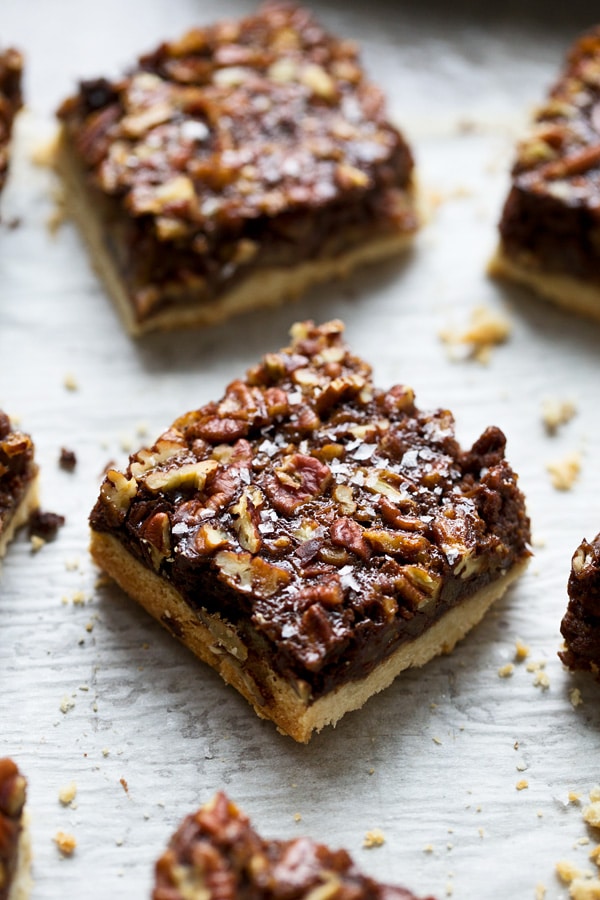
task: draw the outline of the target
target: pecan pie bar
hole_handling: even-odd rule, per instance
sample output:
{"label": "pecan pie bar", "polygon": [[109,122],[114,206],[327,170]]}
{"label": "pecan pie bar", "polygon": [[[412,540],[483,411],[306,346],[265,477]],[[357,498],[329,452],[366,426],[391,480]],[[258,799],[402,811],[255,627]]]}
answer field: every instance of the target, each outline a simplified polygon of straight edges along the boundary
{"label": "pecan pie bar", "polygon": [[543,296],[572,312],[600,319],[600,26],[579,39],[570,50],[565,69],[536,116],[529,133],[520,146],[512,174],[512,186],[505,204],[500,224],[500,247],[490,265],[490,273],[525,284]]}
{"label": "pecan pie bar", "polygon": [[600,533],[591,543],[584,540],[573,555],[568,587],[569,601],[567,611],[562,621],[561,632],[565,640],[565,648],[559,655],[563,662],[572,670],[590,670],[600,681]]}
{"label": "pecan pie bar", "polygon": [[34,461],[34,447],[29,435],[13,429],[7,415],[0,410],[0,558],[4,554],[17,529],[26,523],[32,513],[38,506],[38,468]]}
{"label": "pecan pie bar", "polygon": [[362,873],[345,850],[333,850],[308,838],[298,838],[291,840],[264,840],[253,828],[248,819],[224,793],[219,793],[197,812],[187,817],[173,836],[166,851],[156,864],[155,884],[152,900],[239,900],[416,900],[415,896],[404,888],[383,884]]}
{"label": "pecan pie bar", "polygon": [[125,473],[109,470],[92,515],[92,554],[99,565],[156,618],[246,697],[259,716],[272,719],[281,730],[301,742],[391,683],[399,672],[452,649],[527,565],[529,526],[517,480],[504,458],[505,437],[497,428],[489,428],[467,452],[455,441],[453,419],[449,411],[420,412],[411,388],[396,385],[386,392],[373,387],[370,367],[344,345],[340,321],[317,327],[310,322],[294,325],[291,346],[266,356],[245,378],[231,382],[222,399],[178,418],[153,446],[134,454]]}
{"label": "pecan pie bar", "polygon": [[22,105],[21,82],[22,67],[23,63],[21,54],[12,47],[0,52],[0,191],[3,187],[7,176],[9,160],[9,147],[14,117]]}
{"label": "pecan pie bar", "polygon": [[398,130],[387,121],[383,95],[363,74],[355,45],[327,34],[306,10],[291,4],[271,1],[250,18],[197,29],[143,57],[123,79],[86,81],[58,112],[63,124],[59,160],[70,206],[83,231],[95,263],[132,333],[222,321],[239,312],[280,303],[315,283],[346,274],[357,265],[393,255],[405,246],[417,228],[413,197],[413,163],[410,150]]}
{"label": "pecan pie bar", "polygon": [[29,867],[30,855],[27,831],[24,826],[23,814],[26,797],[26,781],[16,765],[10,758],[0,759],[0,900],[26,900],[30,890]]}

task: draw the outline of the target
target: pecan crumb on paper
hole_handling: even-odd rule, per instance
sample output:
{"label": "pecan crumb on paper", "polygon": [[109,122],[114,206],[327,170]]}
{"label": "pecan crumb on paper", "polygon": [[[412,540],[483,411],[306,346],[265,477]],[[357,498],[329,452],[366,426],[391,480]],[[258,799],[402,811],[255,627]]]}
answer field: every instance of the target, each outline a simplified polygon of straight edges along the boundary
{"label": "pecan crumb on paper", "polygon": [[581,470],[581,454],[577,451],[571,451],[561,458],[547,463],[546,468],[550,475],[552,485],[556,490],[565,491],[570,490],[573,486],[579,475]]}
{"label": "pecan crumb on paper", "polygon": [[447,345],[450,358],[454,360],[463,358],[458,349],[461,345],[467,348],[466,357],[474,359],[483,364],[488,364],[492,349],[508,340],[511,332],[511,324],[504,316],[484,306],[477,306],[472,311],[469,325],[463,332],[453,328],[446,328],[440,332],[440,338]]}
{"label": "pecan crumb on paper", "polygon": [[575,405],[572,401],[558,398],[545,398],[542,404],[542,419],[547,432],[552,435],[556,433],[559,427],[567,423],[576,415],[577,409]]}
{"label": "pecan crumb on paper", "polygon": [[363,843],[363,847],[369,849],[383,845],[385,842],[385,837],[382,831],[376,828],[366,832]]}
{"label": "pecan crumb on paper", "polygon": [[77,844],[75,837],[62,831],[58,831],[55,836],[54,839],[60,852],[64,856],[71,856],[75,851]]}

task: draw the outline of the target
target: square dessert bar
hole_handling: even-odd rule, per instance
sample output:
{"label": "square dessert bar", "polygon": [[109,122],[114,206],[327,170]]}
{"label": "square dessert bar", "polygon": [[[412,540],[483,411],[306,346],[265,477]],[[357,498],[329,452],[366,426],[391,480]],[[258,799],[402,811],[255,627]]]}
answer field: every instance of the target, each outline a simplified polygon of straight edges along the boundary
{"label": "square dessert bar", "polygon": [[570,669],[589,671],[600,681],[600,533],[590,542],[584,539],[573,555],[568,586],[569,600],[567,610],[561,624],[561,632],[565,641],[565,649],[559,653],[561,659]]}
{"label": "square dessert bar", "polygon": [[525,284],[543,296],[572,312],[600,319],[600,26],[581,37],[571,48],[564,71],[537,114],[527,136],[520,145],[512,174],[512,186],[505,204],[500,224],[500,247],[490,265],[490,274]]}
{"label": "square dessert bar", "polygon": [[151,900],[204,900],[218,896],[222,900],[324,900],[418,900],[409,890],[381,883],[362,873],[345,849],[334,850],[305,836],[291,840],[263,839],[255,830],[248,819],[222,791],[194,814],[188,816],[173,836],[166,851],[157,862],[155,884]]}
{"label": "square dessert bar", "polygon": [[4,554],[17,529],[26,523],[34,510],[38,508],[38,468],[34,461],[34,447],[29,435],[12,428],[9,418],[4,412],[0,411],[0,558]]}
{"label": "square dessert bar", "polygon": [[525,567],[528,557],[529,524],[515,474],[504,459],[505,437],[497,428],[489,428],[467,452],[455,441],[453,419],[448,411],[420,412],[410,388],[397,385],[386,391],[374,388],[369,365],[351,353],[342,340],[343,325],[336,321],[317,327],[310,322],[293,326],[291,347],[267,355],[245,378],[231,382],[222,399],[181,417],[152,446],[133,455],[125,473],[109,470],[91,517],[93,558],[123,589],[245,696],[259,716],[272,719],[281,730],[301,742],[391,683],[399,672],[452,649]]}
{"label": "square dessert bar", "polygon": [[0,190],[3,188],[8,170],[10,141],[14,117],[22,105],[21,80],[23,62],[21,54],[13,48],[9,48],[0,52]]}
{"label": "square dessert bar", "polygon": [[392,255],[406,245],[418,227],[413,200],[413,159],[400,132],[387,121],[383,95],[364,77],[354,44],[327,34],[305,9],[283,2],[270,2],[249,18],[197,29],[143,57],[122,79],[81,82],[78,93],[65,102],[58,113],[63,125],[57,165],[64,178],[67,200],[86,238],[94,261],[131,332],[215,323],[243,311],[281,303],[315,283],[346,274],[357,265]]}

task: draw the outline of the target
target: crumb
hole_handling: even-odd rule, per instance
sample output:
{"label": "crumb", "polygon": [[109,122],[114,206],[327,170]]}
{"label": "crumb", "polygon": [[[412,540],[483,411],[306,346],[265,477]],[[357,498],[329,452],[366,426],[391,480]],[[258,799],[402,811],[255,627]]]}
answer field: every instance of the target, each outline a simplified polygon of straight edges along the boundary
{"label": "crumb", "polygon": [[572,791],[570,791],[568,795],[568,799],[569,803],[575,804],[579,804],[581,799],[581,795],[579,793]]}
{"label": "crumb", "polygon": [[59,514],[48,512],[44,512],[38,509],[33,512],[29,518],[28,527],[33,546],[33,536],[44,540],[42,542],[52,541],[57,535],[59,528],[63,527],[65,523],[65,517]]}
{"label": "crumb", "polygon": [[523,643],[518,637],[515,642],[515,658],[520,662],[525,660],[529,656],[530,650],[529,646]]}
{"label": "crumb", "polygon": [[74,852],[77,845],[75,837],[59,830],[55,835],[54,839],[62,855],[67,856],[71,856]]}
{"label": "crumb", "polygon": [[65,695],[62,700],[60,705],[60,709],[63,714],[65,714],[75,707],[75,703],[73,699],[67,695]]}
{"label": "crumb", "polygon": [[75,452],[69,449],[63,447],[60,451],[59,462],[59,466],[63,469],[70,472],[74,471],[77,463],[77,458]]}
{"label": "crumb", "polygon": [[507,678],[513,675],[514,671],[514,665],[511,663],[509,663],[499,668],[497,673],[500,678]]}
{"label": "crumb", "polygon": [[481,826],[478,830],[478,833],[481,839],[482,838],[486,835],[485,834],[484,830]]}
{"label": "crumb", "polygon": [[447,850],[450,851],[452,850],[454,845],[450,842],[448,842],[447,845]]}
{"label": "crumb", "polygon": [[534,535],[531,540],[531,546],[538,548],[544,548],[546,545],[546,539],[538,535]]}
{"label": "crumb", "polygon": [[369,849],[383,845],[385,842],[385,838],[383,832],[379,829],[373,829],[366,832],[363,842],[363,847]]}
{"label": "crumb", "polygon": [[442,742],[440,738],[436,736],[435,736],[431,738],[433,742],[438,745],[442,745]]}
{"label": "crumb", "polygon": [[513,745],[513,749],[516,751],[519,749],[520,745],[519,746],[519,741],[515,741]]}
{"label": "crumb", "polygon": [[552,435],[556,433],[559,427],[569,422],[575,415],[577,411],[575,404],[571,401],[557,398],[546,398],[542,404],[542,419],[547,432]]}
{"label": "crumb", "polygon": [[65,567],[66,571],[75,571],[79,569],[80,564],[79,559],[74,559],[70,560],[65,560]]}
{"label": "crumb", "polygon": [[543,812],[540,810],[538,810],[536,814],[537,817],[539,818],[543,818]]}
{"label": "crumb", "polygon": [[434,852],[434,848],[432,844],[428,844],[423,848],[423,852],[426,853],[430,854]]}
{"label": "crumb", "polygon": [[525,763],[520,763],[516,765],[516,769],[521,772],[526,771],[528,767],[527,766]]}
{"label": "crumb", "polygon": [[45,545],[46,541],[38,535],[35,534],[31,536],[30,541],[31,545],[31,549],[33,553],[37,553]]}
{"label": "crumb", "polygon": [[579,688],[572,688],[569,693],[569,699],[573,709],[583,704],[583,699]]}
{"label": "crumb", "polygon": [[455,358],[455,350],[458,345],[469,345],[469,357],[483,364],[488,364],[493,347],[506,342],[511,332],[511,326],[507,319],[496,312],[483,306],[478,306],[473,309],[469,326],[464,332],[459,332],[453,329],[444,329],[439,335],[442,341],[448,345],[450,357]]}
{"label": "crumb", "polygon": [[591,789],[589,797],[592,802],[600,801],[600,785],[596,785]]}
{"label": "crumb", "polygon": [[47,168],[54,168],[56,157],[58,142],[58,131],[50,140],[46,140],[36,145],[31,152],[30,157],[32,163],[37,166]]}
{"label": "crumb", "polygon": [[596,865],[600,867],[600,844],[593,847],[589,854],[589,857]]}
{"label": "crumb", "polygon": [[75,378],[72,374],[68,373],[64,378],[63,383],[65,388],[70,391],[78,391],[78,384]]}
{"label": "crumb", "polygon": [[368,771],[368,775],[370,775],[370,776],[374,774],[375,770],[374,768],[370,768]]}
{"label": "crumb", "polygon": [[72,601],[73,605],[78,606],[83,606],[85,603],[85,595],[83,591],[79,590],[74,593],[72,597]]}
{"label": "crumb", "polygon": [[595,878],[589,878],[583,879],[577,878],[571,883],[569,892],[572,900],[600,900],[600,880]]}
{"label": "crumb", "polygon": [[145,437],[148,433],[148,426],[146,422],[141,422],[136,425],[136,434],[140,437]]}
{"label": "crumb", "polygon": [[125,778],[120,778],[120,783],[124,790],[127,795],[129,792],[128,784]]}
{"label": "crumb", "polygon": [[534,686],[539,687],[543,690],[548,690],[550,686],[550,681],[549,677],[547,673],[543,671],[538,671],[534,679],[533,684]]}
{"label": "crumb", "polygon": [[546,660],[541,660],[539,661],[532,661],[527,664],[526,668],[527,672],[533,673],[544,669],[546,664]]}
{"label": "crumb", "polygon": [[593,827],[600,828],[600,800],[592,800],[594,801],[583,809],[583,818],[587,824]]}
{"label": "crumb", "polygon": [[94,624],[91,620],[90,622],[86,623],[85,628],[85,630],[89,633],[93,632]]}
{"label": "crumb", "polygon": [[590,842],[589,838],[585,836],[584,837],[580,837],[575,843],[574,847],[581,846],[587,846]]}
{"label": "crumb", "polygon": [[570,884],[575,878],[581,877],[582,873],[577,867],[576,865],[566,860],[562,860],[556,863],[556,872],[561,881],[566,884]]}
{"label": "crumb", "polygon": [[104,758],[108,757],[110,752],[108,748],[103,748],[102,750],[102,754]]}
{"label": "crumb", "polygon": [[577,451],[572,451],[560,459],[546,463],[546,468],[550,475],[552,486],[557,490],[566,491],[572,488],[580,473],[581,467],[581,454]]}
{"label": "crumb", "polygon": [[453,884],[449,881],[446,885],[446,896],[452,896],[454,889]]}
{"label": "crumb", "polygon": [[127,453],[130,453],[132,448],[132,439],[128,436],[122,436],[120,440],[120,445],[122,450]]}
{"label": "crumb", "polygon": [[521,791],[527,789],[529,786],[528,782],[526,779],[522,779],[516,783],[516,789],[517,791]]}
{"label": "crumb", "polygon": [[295,813],[294,816],[294,821],[296,822],[300,822],[302,819],[302,817],[300,813]]}
{"label": "crumb", "polygon": [[75,781],[73,781],[68,784],[60,788],[58,796],[61,804],[66,805],[71,805],[76,796],[77,792],[77,786]]}
{"label": "crumb", "polygon": [[541,883],[537,883],[535,890],[535,900],[544,900],[547,891],[546,886]]}

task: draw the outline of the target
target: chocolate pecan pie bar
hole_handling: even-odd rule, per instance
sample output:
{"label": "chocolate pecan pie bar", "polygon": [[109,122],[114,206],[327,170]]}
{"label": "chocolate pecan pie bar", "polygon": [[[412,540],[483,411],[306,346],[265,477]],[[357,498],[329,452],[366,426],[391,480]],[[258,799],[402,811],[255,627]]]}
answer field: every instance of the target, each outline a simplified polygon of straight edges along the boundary
{"label": "chocolate pecan pie bar", "polygon": [[301,742],[391,683],[399,672],[452,649],[527,565],[529,525],[515,475],[504,459],[505,437],[497,428],[489,428],[467,452],[455,440],[453,419],[449,411],[420,412],[410,388],[397,385],[384,392],[373,387],[370,367],[344,345],[340,321],[317,327],[310,322],[293,326],[291,346],[265,357],[244,379],[231,382],[222,399],[180,417],[152,446],[133,455],[125,473],[109,470],[91,517],[93,555],[97,563],[156,618],[246,697],[259,716],[272,719],[280,729]]}
{"label": "chocolate pecan pie bar", "polygon": [[34,461],[34,447],[30,436],[12,428],[9,418],[4,412],[0,411],[0,558],[4,554],[17,529],[26,523],[32,513],[38,506],[38,468]]}
{"label": "chocolate pecan pie bar", "polygon": [[315,283],[346,274],[357,265],[392,255],[405,246],[417,228],[413,197],[413,160],[400,132],[387,121],[383,95],[362,73],[355,45],[327,34],[306,10],[291,4],[271,1],[250,18],[197,29],[143,57],[123,79],[86,81],[58,112],[63,124],[59,162],[69,203],[85,235],[95,263],[132,333],[220,321],[238,312],[281,303]]}
{"label": "chocolate pecan pie bar", "polygon": [[583,541],[573,556],[568,586],[569,601],[567,611],[562,621],[561,632],[565,640],[565,649],[559,653],[561,660],[572,670],[590,670],[600,681],[600,534],[591,542]]}
{"label": "chocolate pecan pie bar", "polygon": [[545,297],[570,311],[600,319],[600,26],[583,36],[571,48],[564,71],[536,116],[528,135],[521,144],[512,174],[512,184],[500,222],[500,247],[490,266],[491,274],[523,283]]}
{"label": "chocolate pecan pie bar", "polygon": [[9,147],[14,117],[22,105],[21,82],[22,67],[23,63],[21,54],[13,48],[9,48],[0,52],[0,190],[3,188],[8,170],[9,158]]}
{"label": "chocolate pecan pie bar", "polygon": [[404,888],[383,884],[362,873],[345,850],[333,850],[308,838],[298,838],[291,840],[265,840],[254,830],[248,819],[225,794],[219,793],[197,812],[187,817],[172,838],[166,851],[156,864],[155,885],[151,900],[229,900],[356,900],[416,900],[415,896]]}
{"label": "chocolate pecan pie bar", "polygon": [[27,831],[24,826],[23,814],[26,797],[26,781],[16,765],[10,758],[0,759],[0,900],[26,900],[30,890],[29,867],[30,855]]}

